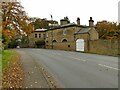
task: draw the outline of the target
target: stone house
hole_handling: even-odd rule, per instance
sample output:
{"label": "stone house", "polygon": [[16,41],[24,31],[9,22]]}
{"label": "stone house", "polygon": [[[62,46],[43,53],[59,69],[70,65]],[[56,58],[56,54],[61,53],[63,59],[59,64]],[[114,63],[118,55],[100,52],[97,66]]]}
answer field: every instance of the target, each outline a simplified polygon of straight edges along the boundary
{"label": "stone house", "polygon": [[90,49],[90,41],[97,40],[99,39],[98,32],[95,30],[94,25],[94,20],[93,22],[92,17],[90,17],[89,24],[89,26],[81,25],[80,22],[80,18],[77,18],[77,24],[73,23],[70,23],[70,21],[67,21],[69,20],[65,18],[60,20],[60,25],[54,27],[47,30],[48,29],[36,29],[29,37],[29,47],[36,47],[36,42],[41,41],[45,41],[45,45],[44,48],[53,49],[65,50],[80,51],[89,51]]}
{"label": "stone house", "polygon": [[65,50],[84,51],[89,51],[90,45],[89,47],[89,42],[92,40],[98,40],[98,32],[95,30],[94,25],[94,20],[93,22],[92,17],[90,17],[89,24],[89,26],[81,25],[80,24],[80,18],[77,18],[77,24],[68,22],[67,20],[63,20],[63,19],[59,22],[62,24],[58,26],[50,29],[46,31],[45,46],[46,48],[55,49]]}
{"label": "stone house", "polygon": [[81,51],[100,54],[107,55],[111,55],[116,56],[120,53],[118,51],[119,41],[111,40],[103,40],[99,39],[99,35],[94,26],[94,19],[93,21],[91,16],[90,18],[89,22],[89,26],[81,25],[80,22],[80,18],[77,18],[77,24],[73,23],[71,23],[68,21],[67,20],[69,19],[61,19],[60,21],[60,25],[56,26],[53,27],[55,28],[51,28],[47,30],[45,29],[38,29],[33,32],[29,37],[29,42],[30,40],[29,47],[35,47],[35,42],[40,41],[45,41],[45,48],[50,49],[68,50],[75,51]]}
{"label": "stone house", "polygon": [[34,48],[32,47],[36,47],[36,42],[39,41],[45,41],[45,33],[47,29],[36,29],[29,37],[29,47]]}

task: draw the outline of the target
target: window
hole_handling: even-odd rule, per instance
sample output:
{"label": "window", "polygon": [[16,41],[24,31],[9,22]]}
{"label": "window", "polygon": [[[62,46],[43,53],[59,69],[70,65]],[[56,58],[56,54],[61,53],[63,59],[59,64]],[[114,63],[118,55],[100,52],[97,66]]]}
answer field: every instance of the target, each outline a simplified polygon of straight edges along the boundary
{"label": "window", "polygon": [[54,43],[58,41],[54,40],[52,42]]}
{"label": "window", "polygon": [[35,34],[35,38],[37,38],[37,34]]}
{"label": "window", "polygon": [[39,38],[41,38],[41,34],[39,34]]}
{"label": "window", "polygon": [[67,35],[67,30],[65,28],[63,31],[63,35]]}
{"label": "window", "polygon": [[63,39],[62,42],[67,42],[67,40],[65,39]]}

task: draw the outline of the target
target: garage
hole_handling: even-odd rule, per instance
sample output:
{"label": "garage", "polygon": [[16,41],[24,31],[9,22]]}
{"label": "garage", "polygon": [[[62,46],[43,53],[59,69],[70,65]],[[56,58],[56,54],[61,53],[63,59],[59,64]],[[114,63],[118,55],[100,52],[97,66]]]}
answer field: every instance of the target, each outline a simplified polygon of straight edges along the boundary
{"label": "garage", "polygon": [[76,42],[76,51],[84,51],[84,39],[77,39]]}

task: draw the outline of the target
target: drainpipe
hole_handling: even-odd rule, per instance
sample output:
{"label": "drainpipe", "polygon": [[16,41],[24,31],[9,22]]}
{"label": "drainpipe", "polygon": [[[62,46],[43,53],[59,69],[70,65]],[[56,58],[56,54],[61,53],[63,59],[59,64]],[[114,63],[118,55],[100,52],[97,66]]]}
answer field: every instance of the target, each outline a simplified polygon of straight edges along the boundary
{"label": "drainpipe", "polygon": [[53,48],[53,29],[52,31],[52,50]]}
{"label": "drainpipe", "polygon": [[45,43],[44,47],[46,50],[46,32],[45,30],[44,39]]}
{"label": "drainpipe", "polygon": [[76,52],[76,39],[75,41],[76,38],[74,33],[74,39],[75,49],[74,49]]}
{"label": "drainpipe", "polygon": [[88,51],[90,51],[90,33],[88,31]]}

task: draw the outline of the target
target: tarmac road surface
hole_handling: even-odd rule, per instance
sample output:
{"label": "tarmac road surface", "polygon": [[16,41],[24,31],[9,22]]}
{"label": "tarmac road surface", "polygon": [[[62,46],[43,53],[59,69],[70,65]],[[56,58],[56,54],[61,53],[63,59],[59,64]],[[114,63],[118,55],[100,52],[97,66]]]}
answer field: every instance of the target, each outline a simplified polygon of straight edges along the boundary
{"label": "tarmac road surface", "polygon": [[28,55],[32,56],[39,66],[42,63],[46,68],[59,82],[64,88],[118,88],[118,70],[119,72],[118,65],[118,57],[107,56],[103,55],[91,54],[77,52],[67,51],[56,50],[44,49],[26,49],[22,48],[24,49],[17,49],[17,51],[21,51],[25,53]]}

